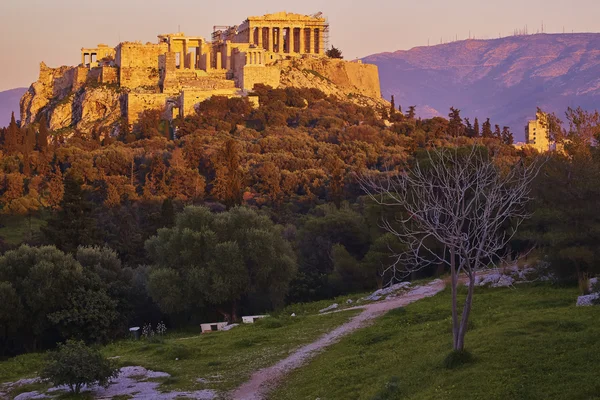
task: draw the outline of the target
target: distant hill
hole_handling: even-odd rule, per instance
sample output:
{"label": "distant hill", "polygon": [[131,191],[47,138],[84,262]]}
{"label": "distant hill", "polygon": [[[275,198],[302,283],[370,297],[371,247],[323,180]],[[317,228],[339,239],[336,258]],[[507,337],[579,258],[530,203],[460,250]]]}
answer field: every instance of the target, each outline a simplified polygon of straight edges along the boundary
{"label": "distant hill", "polygon": [[438,115],[447,116],[450,106],[459,108],[463,117],[491,118],[493,124],[510,126],[518,140],[522,140],[524,126],[527,120],[534,117],[537,105],[547,111],[555,111],[562,117],[567,106],[581,106],[587,109],[600,108],[600,34],[592,33],[576,34],[540,34],[525,36],[516,36],[490,40],[467,40],[445,44],[371,55],[362,60],[378,65],[383,95],[387,100],[394,94],[396,104],[401,104],[404,108],[415,104],[420,116],[427,117]]}
{"label": "distant hill", "polygon": [[18,121],[20,119],[19,108],[19,103],[20,99],[27,90],[27,88],[18,88],[9,90],[0,92],[0,127],[4,127],[8,125],[10,121],[11,112],[15,111],[15,117]]}

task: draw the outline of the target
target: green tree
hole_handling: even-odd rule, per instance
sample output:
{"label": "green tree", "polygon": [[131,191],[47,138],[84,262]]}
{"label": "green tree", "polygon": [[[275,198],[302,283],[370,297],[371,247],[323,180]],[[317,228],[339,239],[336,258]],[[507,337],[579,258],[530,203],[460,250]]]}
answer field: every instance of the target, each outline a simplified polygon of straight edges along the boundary
{"label": "green tree", "polygon": [[484,123],[483,122],[481,136],[485,138],[489,138],[493,136],[492,128],[491,125],[490,120],[488,117]]}
{"label": "green tree", "polygon": [[414,120],[416,116],[416,106],[412,105],[414,106],[409,106],[408,112],[407,115],[407,119],[412,120]]}
{"label": "green tree", "polygon": [[111,361],[107,359],[101,354],[99,350],[88,347],[81,341],[74,341],[70,340],[63,344],[59,344],[57,351],[50,352],[47,357],[47,361],[41,374],[42,378],[49,380],[56,386],[63,385],[67,385],[72,393],[79,394],[81,389],[85,385],[91,385],[96,384],[106,387],[109,385],[111,378],[116,378],[119,373],[119,369],[114,366]]}
{"label": "green tree", "polygon": [[326,51],[326,53],[327,57],[337,59],[343,59],[343,56],[341,50],[333,46],[331,48]]}
{"label": "green tree", "polygon": [[[332,204],[328,204],[317,208],[301,222],[297,237],[297,249],[299,257],[299,272],[292,285],[290,296],[293,301],[308,301],[328,297],[336,294],[329,285],[328,278],[335,268],[332,252],[333,246],[337,244],[342,245],[356,260],[360,260],[368,250],[371,239],[365,217],[344,203],[339,209]],[[338,286],[335,290],[347,291]]]}
{"label": "green tree", "polygon": [[[11,297],[11,301],[0,303],[0,315],[6,315],[16,309],[21,309],[20,317],[11,328],[16,328],[18,336],[8,336],[5,340],[12,339],[15,347],[24,346],[26,350],[37,350],[41,348],[42,342],[53,334],[53,324],[49,316],[68,307],[69,296],[76,288],[83,285],[84,279],[83,270],[80,264],[70,256],[50,246],[38,248],[26,246],[22,246],[15,250],[9,251],[0,257],[0,282],[4,283],[4,296]],[[19,298],[17,302],[14,297],[14,293]]]}
{"label": "green tree", "polygon": [[475,137],[479,137],[480,135],[480,127],[479,123],[478,118],[476,118],[474,119],[473,128],[473,132],[474,132],[473,136]]}
{"label": "green tree", "polygon": [[157,235],[146,241],[146,249],[155,266],[149,280],[149,292],[164,312],[171,314],[182,313],[186,315],[204,305],[213,306],[230,321],[238,320],[238,304],[245,299],[267,296],[273,307],[281,306],[287,293],[289,283],[296,270],[295,258],[290,244],[282,236],[282,227],[274,224],[269,218],[247,208],[237,207],[219,214],[212,213],[207,208],[188,206],[177,216],[174,228],[161,228]]}
{"label": "green tree", "polygon": [[465,133],[465,127],[462,119],[460,115],[460,110],[452,107],[450,109],[449,117],[448,130],[448,134],[453,137],[463,136]]}
{"label": "green tree", "polygon": [[61,202],[59,211],[49,220],[47,225],[41,229],[47,240],[58,248],[66,252],[74,253],[79,246],[85,246],[97,244],[96,233],[96,226],[95,221],[92,217],[92,204],[86,199],[87,193],[82,188],[80,182],[70,174],[67,174],[64,180],[64,194]]}

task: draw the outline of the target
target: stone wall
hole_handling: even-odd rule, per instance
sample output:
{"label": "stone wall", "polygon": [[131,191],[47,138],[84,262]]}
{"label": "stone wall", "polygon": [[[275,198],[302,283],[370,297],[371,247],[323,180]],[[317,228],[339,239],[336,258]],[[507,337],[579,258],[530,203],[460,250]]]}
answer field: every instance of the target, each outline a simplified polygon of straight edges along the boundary
{"label": "stone wall", "polygon": [[130,93],[127,95],[126,108],[128,125],[132,125],[136,123],[141,113],[146,110],[162,110],[166,107],[167,99],[172,96],[162,93],[152,94]]}
{"label": "stone wall", "polygon": [[257,83],[267,85],[275,88],[279,87],[281,71],[280,67],[274,66],[246,65],[243,69],[243,77],[240,83],[243,90],[252,90]]}
{"label": "stone wall", "polygon": [[167,43],[155,44],[146,44],[126,42],[117,46],[116,64],[120,67],[120,74],[119,81],[121,86],[132,89],[142,87],[154,86],[158,87],[160,78],[159,73],[159,57],[166,53],[168,49]]}
{"label": "stone wall", "polygon": [[106,84],[114,84],[118,83],[118,68],[114,67],[102,67],[101,79],[101,83]]}

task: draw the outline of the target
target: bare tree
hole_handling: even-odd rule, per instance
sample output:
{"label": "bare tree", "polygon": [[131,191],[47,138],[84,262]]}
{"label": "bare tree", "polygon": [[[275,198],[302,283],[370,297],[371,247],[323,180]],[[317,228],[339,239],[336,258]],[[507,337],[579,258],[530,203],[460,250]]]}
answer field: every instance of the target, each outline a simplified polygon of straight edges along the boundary
{"label": "bare tree", "polygon": [[[541,163],[527,165],[520,161],[506,171],[501,171],[484,147],[475,146],[467,148],[430,150],[424,160],[415,164],[409,171],[365,176],[360,177],[361,188],[377,203],[385,206],[398,207],[400,212],[394,220],[384,219],[382,226],[400,240],[405,250],[393,256],[395,261],[391,267],[394,276],[400,269],[407,274],[427,266],[443,264],[449,266],[451,273],[452,321],[453,343],[454,350],[463,350],[465,335],[472,304],[477,272],[497,262],[505,255],[508,243],[527,214],[525,206],[529,199],[530,184],[537,174]],[[468,293],[462,307],[462,314],[460,318],[457,297],[459,277],[463,272],[468,279]]]}

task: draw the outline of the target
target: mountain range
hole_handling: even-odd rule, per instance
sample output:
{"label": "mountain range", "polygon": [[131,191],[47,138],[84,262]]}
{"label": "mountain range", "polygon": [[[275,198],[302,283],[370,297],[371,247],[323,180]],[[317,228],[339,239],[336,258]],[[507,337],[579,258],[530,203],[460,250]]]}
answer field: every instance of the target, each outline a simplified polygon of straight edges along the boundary
{"label": "mountain range", "polygon": [[376,64],[379,68],[383,96],[389,100],[393,94],[396,102],[406,108],[411,105],[417,105],[417,114],[422,117],[447,116],[451,106],[460,109],[463,117],[484,119],[490,117],[492,123],[502,126],[510,126],[517,140],[522,140],[525,125],[528,119],[534,118],[537,106],[548,112],[556,112],[561,118],[568,106],[594,110],[600,105],[600,34],[594,33],[570,34],[540,34],[508,37],[489,40],[477,40],[473,39],[372,55],[364,58],[364,62]]}
{"label": "mountain range", "polygon": [[15,117],[18,121],[20,118],[19,107],[19,103],[20,99],[27,90],[27,88],[17,88],[9,90],[0,92],[0,127],[8,126],[10,122],[11,114],[13,112],[15,113]]}

